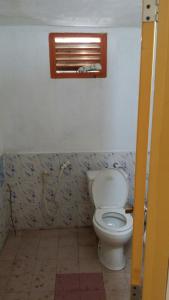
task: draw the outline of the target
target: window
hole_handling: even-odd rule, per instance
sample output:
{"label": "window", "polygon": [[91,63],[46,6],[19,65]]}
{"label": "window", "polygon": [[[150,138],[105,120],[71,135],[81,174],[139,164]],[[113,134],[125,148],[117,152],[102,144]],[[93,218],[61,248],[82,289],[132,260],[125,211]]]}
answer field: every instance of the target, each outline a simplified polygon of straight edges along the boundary
{"label": "window", "polygon": [[89,78],[106,77],[107,65],[107,34],[89,33],[90,34],[82,33],[49,33],[49,44],[50,64],[51,78]]}

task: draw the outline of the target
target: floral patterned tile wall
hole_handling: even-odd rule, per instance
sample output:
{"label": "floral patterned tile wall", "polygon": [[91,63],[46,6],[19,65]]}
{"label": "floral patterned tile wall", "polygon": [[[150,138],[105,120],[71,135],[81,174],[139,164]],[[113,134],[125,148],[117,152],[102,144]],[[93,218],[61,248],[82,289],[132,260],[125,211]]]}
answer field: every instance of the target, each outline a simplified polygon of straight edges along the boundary
{"label": "floral patterned tile wall", "polygon": [[4,159],[2,155],[0,158],[0,250],[1,250],[6,239],[8,233],[10,221],[9,220],[9,206],[8,202],[5,201],[4,194],[4,180],[5,182],[4,173]]}
{"label": "floral patterned tile wall", "polygon": [[[97,170],[107,168],[112,168],[114,163],[117,162],[125,169],[129,177],[130,192],[129,193],[129,203],[133,202],[134,169],[135,163],[135,153],[63,153],[59,154],[5,154],[5,175],[6,181],[10,186],[12,190],[12,203],[13,213],[16,229],[56,227],[54,228],[88,226],[92,224],[92,217],[94,208],[89,198],[86,172],[89,170]],[[67,161],[71,162],[64,170],[62,175],[59,180],[60,167]],[[7,202],[9,194],[4,194]]]}

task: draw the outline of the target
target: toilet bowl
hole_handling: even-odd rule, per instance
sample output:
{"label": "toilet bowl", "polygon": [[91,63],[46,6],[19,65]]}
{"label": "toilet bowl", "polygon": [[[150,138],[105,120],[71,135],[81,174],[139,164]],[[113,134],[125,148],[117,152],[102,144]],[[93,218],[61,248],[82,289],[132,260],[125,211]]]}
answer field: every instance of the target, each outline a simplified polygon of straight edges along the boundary
{"label": "toilet bowl", "polygon": [[129,189],[128,178],[127,174],[121,169],[104,169],[106,170],[94,171],[90,171],[87,173],[89,188],[89,193],[94,203],[95,207],[95,212],[93,218],[93,225],[96,233],[99,239],[98,251],[98,255],[101,263],[107,268],[113,270],[120,270],[124,268],[126,264],[125,259],[124,249],[124,245],[128,242],[132,235],[133,225],[133,219],[130,214],[126,214],[124,208],[127,202]]}

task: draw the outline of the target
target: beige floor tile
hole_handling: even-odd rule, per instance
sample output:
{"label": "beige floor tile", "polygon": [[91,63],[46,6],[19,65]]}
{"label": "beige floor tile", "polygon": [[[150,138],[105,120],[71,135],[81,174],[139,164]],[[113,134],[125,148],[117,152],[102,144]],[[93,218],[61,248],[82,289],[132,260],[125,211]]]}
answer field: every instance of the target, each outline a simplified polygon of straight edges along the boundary
{"label": "beige floor tile", "polygon": [[20,234],[15,236],[13,233],[10,233],[8,237],[4,247],[0,254],[0,260],[8,260],[13,261],[15,258],[18,252],[18,250],[21,244],[21,236]]}
{"label": "beige floor tile", "polygon": [[44,261],[39,261],[37,262],[33,278],[32,282],[32,286],[31,290],[33,294],[34,293],[40,291],[53,291],[55,286],[56,271],[57,271],[56,261],[54,260],[48,260]]}
{"label": "beige floor tile", "polygon": [[79,246],[79,259],[82,260],[80,259],[85,259],[89,260],[92,259],[96,259],[98,255],[97,252],[97,247],[91,246]]}
{"label": "beige floor tile", "polygon": [[25,274],[33,274],[35,268],[36,262],[36,260],[32,259],[19,259],[14,261],[11,275],[12,276],[20,275]]}
{"label": "beige floor tile", "polygon": [[37,239],[33,237],[32,238],[30,237],[31,238],[26,238],[22,239],[21,243],[21,247],[20,247],[21,249],[26,248],[33,249],[37,249],[37,248],[39,245],[40,239]]}
{"label": "beige floor tile", "polygon": [[25,234],[27,235],[22,238],[21,244],[16,256],[16,259],[35,259],[37,257],[37,253],[39,244],[39,239],[32,235],[33,236],[28,235],[28,233]]}
{"label": "beige floor tile", "polygon": [[16,256],[16,259],[19,260],[25,260],[23,259],[27,260],[25,259],[29,260],[33,260],[37,258],[38,250],[38,248],[31,248],[31,246],[24,246],[26,247],[22,247],[21,250],[20,248]]}
{"label": "beige floor tile", "polygon": [[52,238],[56,238],[57,240],[59,233],[60,229],[51,229],[47,230],[43,229],[45,230],[40,230],[40,239],[47,238],[45,239]]}
{"label": "beige floor tile", "polygon": [[132,244],[130,240],[126,245],[125,248],[125,254],[127,258],[128,260],[128,258],[131,259],[132,251]]}
{"label": "beige floor tile", "polygon": [[127,282],[128,285],[130,285],[131,277],[131,273],[127,271],[124,271]]}
{"label": "beige floor tile", "polygon": [[69,237],[69,236],[73,237],[77,237],[78,230],[75,228],[72,228],[68,229],[60,229],[59,232],[58,236],[59,238],[62,237]]}
{"label": "beige floor tile", "polygon": [[108,270],[103,272],[104,283],[106,290],[124,290],[128,289],[128,285],[126,277],[123,270],[121,271],[108,271]]}
{"label": "beige floor tile", "polygon": [[9,231],[8,238],[16,237],[14,238],[19,237],[17,238],[22,237],[23,230],[17,230],[16,235],[15,232],[13,230],[11,231]]}
{"label": "beige floor tile", "polygon": [[4,277],[0,277],[0,292],[2,293],[6,292],[9,282],[9,276],[2,276]]}
{"label": "beige floor tile", "polygon": [[80,273],[89,273],[102,272],[102,267],[98,259],[96,258],[94,259],[80,259],[79,263],[79,267]]}
{"label": "beige floor tile", "polygon": [[46,291],[54,291],[55,285],[56,271],[55,273],[47,272],[48,273],[38,272],[40,273],[36,273],[33,278],[31,290],[32,293]]}
{"label": "beige floor tile", "polygon": [[33,273],[40,273],[38,272],[45,273],[56,273],[57,265],[57,264],[56,260],[37,260],[36,266],[35,268],[35,272]]}
{"label": "beige floor tile", "polygon": [[7,239],[6,243],[5,244],[5,248],[7,249],[14,248],[18,248],[20,246],[21,242],[21,235],[17,236],[19,235],[14,236],[16,235],[10,234]]}
{"label": "beige floor tile", "polygon": [[56,261],[58,254],[58,240],[57,236],[53,236],[49,235],[47,238],[47,231],[44,236],[40,238],[40,241],[37,255],[38,259],[42,260],[42,259],[46,260],[50,259],[53,260],[55,259]]}
{"label": "beige floor tile", "polygon": [[118,290],[110,291],[106,291],[106,300],[129,300],[130,298],[130,293],[128,289],[123,289],[125,290]]}
{"label": "beige floor tile", "polygon": [[19,293],[26,294],[30,292],[31,285],[33,276],[33,272],[35,267],[35,261],[37,260],[33,259],[25,258],[26,259],[21,258],[23,259],[18,259],[14,261],[11,275],[8,286],[7,291],[10,294],[14,294]]}
{"label": "beige floor tile", "polygon": [[79,227],[78,230],[77,228],[78,236],[84,234],[94,234],[95,236],[95,230],[94,232],[93,226],[89,227]]}
{"label": "beige floor tile", "polygon": [[65,236],[64,234],[64,236],[60,236],[59,241],[59,247],[71,246],[72,247],[77,247],[78,244],[77,235],[71,234],[69,236]]}
{"label": "beige floor tile", "polygon": [[16,258],[18,251],[18,247],[17,247],[10,248],[4,247],[0,254],[0,260],[7,260],[12,261]]}
{"label": "beige floor tile", "polygon": [[32,291],[30,296],[29,300],[54,300],[54,291],[37,291],[39,292],[35,291]]}
{"label": "beige floor tile", "polygon": [[22,230],[22,234],[21,237],[22,235],[22,240],[27,239],[25,240],[32,239],[30,240],[35,239],[40,239],[40,230],[24,230],[23,232]]}
{"label": "beige floor tile", "polygon": [[83,230],[85,229],[80,230],[79,228],[78,233],[78,244],[81,246],[97,246],[98,242],[95,232],[94,233],[93,229],[89,229]]}
{"label": "beige floor tile", "polygon": [[13,261],[7,260],[0,260],[0,277],[6,276],[10,276],[12,271],[13,265]]}
{"label": "beige floor tile", "polygon": [[126,269],[129,273],[130,272],[131,266],[131,258],[126,258],[126,264],[125,271]]}
{"label": "beige floor tile", "polygon": [[96,246],[98,245],[98,241],[96,237],[96,236],[88,234],[86,234],[82,235],[80,238],[79,236],[78,242],[79,246]]}
{"label": "beige floor tile", "polygon": [[18,274],[14,275],[10,278],[9,283],[7,289],[7,293],[13,294],[18,293],[28,293],[30,291],[32,279],[32,274],[24,273],[26,274]]}
{"label": "beige floor tile", "polygon": [[57,273],[79,273],[79,265],[77,261],[67,260],[61,260],[59,261],[58,262]]}
{"label": "beige floor tile", "polygon": [[58,252],[58,261],[69,260],[71,260],[73,262],[77,262],[78,260],[78,251],[77,247],[67,246],[63,247],[59,247]]}
{"label": "beige floor tile", "polygon": [[86,234],[87,233],[91,234],[89,233],[94,233],[94,231],[93,226],[89,226],[91,227],[80,227],[77,229],[78,235],[80,233],[81,234],[85,233]]}
{"label": "beige floor tile", "polygon": [[[2,300],[27,300],[31,299],[28,297],[30,296],[29,293],[18,293],[20,294],[16,293],[18,294],[7,294],[3,296]],[[1,300],[1,297],[0,299]]]}
{"label": "beige floor tile", "polygon": [[53,237],[49,237],[47,238],[42,238],[40,239],[39,248],[53,248],[57,249],[58,247],[58,238]]}
{"label": "beige floor tile", "polygon": [[58,251],[57,247],[39,247],[37,254],[38,261],[39,260],[57,260],[58,256]]}
{"label": "beige floor tile", "polygon": [[51,229],[52,233],[50,233],[50,230],[42,230],[40,234],[40,242],[39,244],[38,251],[37,255],[38,259],[42,260],[43,259],[45,260],[50,259],[52,260],[57,259],[58,243],[58,230],[52,230]]}

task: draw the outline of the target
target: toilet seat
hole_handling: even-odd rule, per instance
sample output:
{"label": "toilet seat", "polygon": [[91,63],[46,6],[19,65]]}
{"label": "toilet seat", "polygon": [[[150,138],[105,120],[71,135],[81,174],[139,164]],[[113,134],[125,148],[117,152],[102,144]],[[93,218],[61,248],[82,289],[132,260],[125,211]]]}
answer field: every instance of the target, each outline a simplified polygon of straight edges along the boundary
{"label": "toilet seat", "polygon": [[[132,228],[133,224],[133,219],[131,215],[130,214],[126,214],[124,209],[107,208],[104,208],[100,209],[96,209],[94,217],[94,219],[97,225],[110,233],[118,233],[126,231]],[[106,219],[107,217],[107,221]]]}

